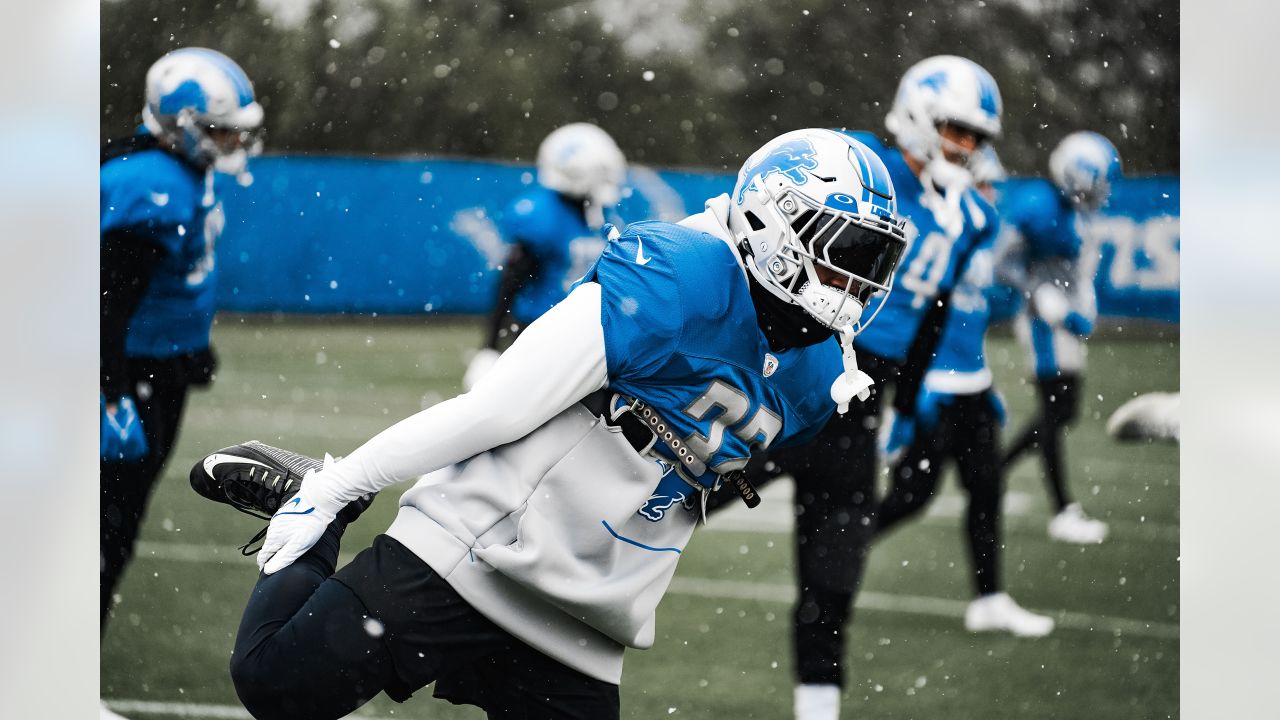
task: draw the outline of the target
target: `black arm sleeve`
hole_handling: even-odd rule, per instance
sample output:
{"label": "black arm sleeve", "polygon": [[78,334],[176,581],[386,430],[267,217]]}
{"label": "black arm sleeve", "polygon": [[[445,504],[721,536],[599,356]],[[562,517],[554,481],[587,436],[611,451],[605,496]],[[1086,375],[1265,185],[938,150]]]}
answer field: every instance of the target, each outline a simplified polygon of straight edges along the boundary
{"label": "black arm sleeve", "polygon": [[502,328],[518,293],[539,272],[539,263],[533,253],[528,250],[524,244],[517,242],[512,248],[503,269],[499,284],[498,297],[490,317],[485,336],[485,348],[497,350]]}
{"label": "black arm sleeve", "polygon": [[894,409],[898,416],[914,416],[917,396],[925,374],[932,363],[947,317],[949,307],[950,291],[938,294],[932,306],[926,313],[896,379],[893,403]]}
{"label": "black arm sleeve", "polygon": [[130,392],[125,345],[130,320],[144,296],[146,289],[164,254],[162,248],[148,239],[152,230],[145,228],[131,228],[110,231],[104,235],[100,250],[100,388],[110,401]]}

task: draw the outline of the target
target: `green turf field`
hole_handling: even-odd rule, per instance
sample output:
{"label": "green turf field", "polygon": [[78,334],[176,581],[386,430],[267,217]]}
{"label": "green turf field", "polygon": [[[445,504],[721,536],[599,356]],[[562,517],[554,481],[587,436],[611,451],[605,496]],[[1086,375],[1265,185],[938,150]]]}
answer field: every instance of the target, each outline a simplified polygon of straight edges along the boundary
{"label": "green turf field", "polygon": [[[1069,437],[1071,486],[1088,511],[1112,524],[1107,543],[1087,548],[1051,543],[1044,532],[1049,508],[1036,463],[1026,460],[1009,477],[1003,567],[1006,587],[1024,606],[1053,614],[1060,626],[1049,638],[1034,640],[966,633],[960,616],[971,593],[958,493],[952,480],[927,517],[885,540],[873,553],[851,636],[844,718],[1170,718],[1178,715],[1178,449],[1168,445],[1115,445],[1102,432],[1106,416],[1134,393],[1178,388],[1177,339],[1128,338],[1122,333],[1093,341],[1080,423]],[[479,323],[407,321],[382,322],[282,321],[221,317],[213,332],[222,363],[214,388],[192,394],[179,444],[152,502],[137,556],[119,589],[119,600],[101,646],[101,693],[125,715],[138,718],[243,718],[226,670],[233,632],[256,571],[252,561],[235,550],[261,523],[196,496],[187,486],[186,471],[202,454],[252,437],[307,453],[344,454],[389,423],[457,393],[466,350],[478,344]],[[695,539],[658,614],[658,639],[653,650],[629,653],[622,690],[623,718],[785,718],[790,716],[789,608],[792,554],[784,483],[770,488],[760,509],[718,515]],[[993,365],[1016,427],[1027,417],[1035,397],[1023,379],[1022,354],[1010,339],[997,337],[991,345]],[[432,700],[428,689],[401,706],[381,696],[357,713],[364,717],[481,718],[481,712]],[[397,503],[389,490],[346,535],[347,553],[360,549],[389,523]]]}

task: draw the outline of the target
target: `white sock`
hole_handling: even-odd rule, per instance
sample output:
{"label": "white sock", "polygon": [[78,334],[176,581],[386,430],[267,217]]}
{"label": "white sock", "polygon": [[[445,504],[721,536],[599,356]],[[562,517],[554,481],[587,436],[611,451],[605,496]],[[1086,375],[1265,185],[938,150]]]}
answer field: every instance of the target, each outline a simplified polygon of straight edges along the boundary
{"label": "white sock", "polygon": [[794,706],[795,720],[838,720],[841,696],[841,688],[834,684],[802,684],[796,686],[794,693]]}

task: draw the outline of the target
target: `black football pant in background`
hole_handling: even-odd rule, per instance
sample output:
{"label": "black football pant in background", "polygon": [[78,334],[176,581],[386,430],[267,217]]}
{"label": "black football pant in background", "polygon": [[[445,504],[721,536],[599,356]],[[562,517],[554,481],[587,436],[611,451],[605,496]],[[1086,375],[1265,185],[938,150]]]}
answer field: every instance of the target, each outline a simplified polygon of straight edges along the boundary
{"label": "black football pant in background", "polygon": [[1064,431],[1078,416],[1080,375],[1072,373],[1048,378],[1037,378],[1036,383],[1040,406],[1039,413],[1012,442],[1002,462],[1006,469],[1024,453],[1034,448],[1039,450],[1047,483],[1059,513],[1072,502],[1067,486],[1063,454]]}
{"label": "black football pant in background", "polygon": [[875,380],[868,401],[851,403],[847,414],[833,416],[810,444],[775,454],[776,462],[795,479],[798,598],[793,613],[793,638],[797,677],[801,684],[843,684],[844,627],[851,618],[853,602],[862,578],[865,559],[876,528],[877,439],[885,387],[896,378],[896,367],[868,354],[859,354],[860,367]]}
{"label": "black football pant in background", "polygon": [[176,442],[189,385],[189,375],[185,360],[130,358],[129,369],[140,419],[148,445],[148,453],[141,461],[130,463],[100,462],[100,631],[104,629],[114,592],[125,569],[133,554],[140,524],[146,510],[150,494]]}
{"label": "black football pant in background", "polygon": [[951,403],[942,406],[936,431],[927,434],[919,429],[916,440],[893,468],[891,489],[880,502],[877,535],[882,535],[922,511],[933,498],[947,460],[955,459],[960,480],[969,497],[966,526],[976,591],[980,596],[999,592],[1000,505],[1003,489],[998,442],[999,422],[988,393],[955,396]]}
{"label": "black football pant in background", "polygon": [[[875,533],[877,506],[875,488],[878,458],[877,442],[884,388],[896,378],[896,366],[867,353],[859,353],[860,368],[875,380],[869,400],[852,402],[846,415],[834,415],[812,441],[800,447],[773,451],[764,458],[753,458],[746,471],[757,490],[783,473],[792,475],[795,485],[798,597],[793,613],[793,647],[798,681],[803,684],[843,684],[844,631],[862,575],[865,557]],[[732,488],[722,488],[707,499],[709,515],[740,502]]]}
{"label": "black football pant in background", "polygon": [[404,701],[415,691],[436,680],[435,695],[455,703],[479,705],[493,720],[616,720],[619,716],[618,686],[590,678],[532,649],[479,614],[424,562],[397,541],[383,534],[340,571],[334,574],[343,524],[335,519],[319,542],[293,564],[271,575],[260,575],[244,611],[231,660],[231,674],[239,699],[257,720],[342,718],[384,690],[393,700]]}

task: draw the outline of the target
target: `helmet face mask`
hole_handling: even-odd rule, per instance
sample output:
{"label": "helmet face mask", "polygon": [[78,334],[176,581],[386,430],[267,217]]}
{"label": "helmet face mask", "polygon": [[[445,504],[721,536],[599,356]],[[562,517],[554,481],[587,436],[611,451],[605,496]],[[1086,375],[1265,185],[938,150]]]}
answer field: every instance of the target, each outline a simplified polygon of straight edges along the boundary
{"label": "helmet face mask", "polygon": [[255,100],[252,85],[248,77],[236,63],[221,53],[203,48],[184,48],[166,54],[151,66],[146,77],[146,102],[142,114],[144,124],[151,133],[199,167],[210,167],[229,174],[246,176],[247,157],[260,153],[263,109]]}
{"label": "helmet face mask", "polygon": [[893,271],[905,247],[904,223],[897,219],[892,184],[882,162],[868,148],[846,136],[826,130],[804,130],[785,134],[764,146],[749,158],[740,172],[729,222],[748,256],[745,265],[752,276],[773,295],[802,308],[828,328],[839,329],[854,326],[873,294],[890,290]]}

